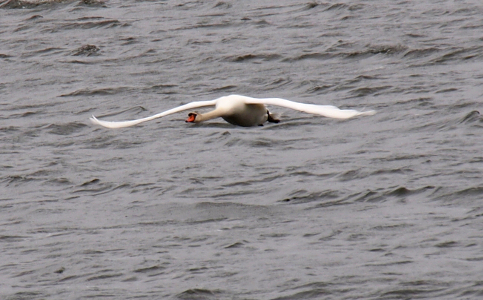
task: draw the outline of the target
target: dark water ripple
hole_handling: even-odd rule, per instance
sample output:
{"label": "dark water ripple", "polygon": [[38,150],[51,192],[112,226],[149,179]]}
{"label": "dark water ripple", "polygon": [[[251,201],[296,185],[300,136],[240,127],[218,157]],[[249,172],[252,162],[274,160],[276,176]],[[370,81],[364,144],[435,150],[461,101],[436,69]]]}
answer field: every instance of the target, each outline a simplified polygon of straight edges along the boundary
{"label": "dark water ripple", "polygon": [[[185,1],[5,0],[0,2],[0,93],[0,229],[0,298],[5,299],[368,299],[479,299],[483,296],[482,265],[483,171],[481,106],[483,70],[483,5],[477,1],[382,1],[361,3],[352,1],[242,1]],[[256,128],[236,128],[219,120],[193,126],[184,123],[184,113],[130,128],[111,130],[90,126],[88,119],[92,114],[112,120],[141,118],[194,100],[206,100],[233,93],[261,97],[281,97],[310,103],[331,104],[344,108],[376,109],[377,115],[343,121],[320,118],[282,108],[273,108],[283,122]]]}

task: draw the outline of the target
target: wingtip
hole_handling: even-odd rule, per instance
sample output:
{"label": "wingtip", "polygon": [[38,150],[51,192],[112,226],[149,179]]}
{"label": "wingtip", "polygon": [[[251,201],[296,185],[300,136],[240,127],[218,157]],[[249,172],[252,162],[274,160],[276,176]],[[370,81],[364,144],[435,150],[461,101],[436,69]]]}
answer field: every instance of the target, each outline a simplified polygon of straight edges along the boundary
{"label": "wingtip", "polygon": [[366,115],[368,116],[377,114],[376,113],[376,112],[375,110],[371,110],[369,111],[365,111],[361,112],[361,115]]}
{"label": "wingtip", "polygon": [[88,119],[91,121],[92,125],[93,124],[99,125],[99,122],[97,118],[93,115],[91,115],[93,116]]}

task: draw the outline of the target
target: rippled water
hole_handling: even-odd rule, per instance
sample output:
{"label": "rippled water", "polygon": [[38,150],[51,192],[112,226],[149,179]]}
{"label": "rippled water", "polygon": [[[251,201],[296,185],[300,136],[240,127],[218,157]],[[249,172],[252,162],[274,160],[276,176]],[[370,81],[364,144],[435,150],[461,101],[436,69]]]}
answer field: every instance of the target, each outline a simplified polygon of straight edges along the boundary
{"label": "rippled water", "polygon": [[[483,295],[483,172],[481,100],[483,96],[483,4],[479,0],[403,1],[138,1],[16,1],[0,1],[0,157],[0,298],[5,299],[480,299]],[[92,114],[111,120],[138,119],[194,100],[210,100],[230,93],[258,97],[280,97],[308,103],[329,104],[343,108],[376,109],[377,115],[341,121],[313,116],[283,108],[270,108],[281,116],[282,122],[255,128],[239,128],[218,120],[195,126],[184,123],[185,112],[130,128],[113,130],[92,126],[87,120]]]}

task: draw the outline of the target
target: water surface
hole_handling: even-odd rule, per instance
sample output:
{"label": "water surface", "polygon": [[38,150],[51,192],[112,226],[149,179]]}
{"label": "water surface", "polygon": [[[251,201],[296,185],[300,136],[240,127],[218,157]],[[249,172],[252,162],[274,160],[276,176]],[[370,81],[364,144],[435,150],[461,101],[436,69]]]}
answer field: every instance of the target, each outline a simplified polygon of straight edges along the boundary
{"label": "water surface", "polygon": [[[483,154],[481,105],[483,72],[483,5],[478,1],[275,1],[16,1],[0,1],[0,157],[0,297],[7,299],[461,299],[479,299],[483,294],[482,194]],[[191,101],[213,99],[230,93],[258,97],[280,97],[308,103],[336,105],[341,108],[376,109],[377,115],[341,121],[314,116],[282,108],[269,108],[280,115],[282,123],[253,128],[236,128],[220,119],[199,125],[184,124],[185,112],[126,129],[110,130],[89,124],[91,114],[111,120],[142,118]]]}

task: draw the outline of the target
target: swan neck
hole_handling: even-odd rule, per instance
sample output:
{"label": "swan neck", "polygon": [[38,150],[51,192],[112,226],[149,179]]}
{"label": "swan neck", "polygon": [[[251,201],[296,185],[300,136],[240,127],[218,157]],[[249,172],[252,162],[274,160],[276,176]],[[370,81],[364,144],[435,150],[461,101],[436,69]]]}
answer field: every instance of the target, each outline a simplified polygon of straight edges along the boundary
{"label": "swan neck", "polygon": [[216,109],[207,113],[199,114],[197,120],[199,122],[201,122],[217,118],[223,116],[223,111],[220,110],[220,109]]}

